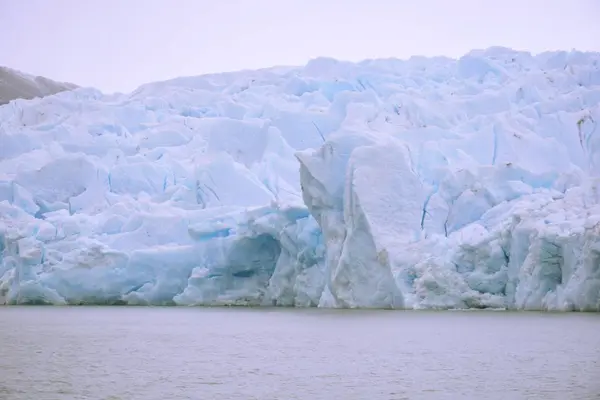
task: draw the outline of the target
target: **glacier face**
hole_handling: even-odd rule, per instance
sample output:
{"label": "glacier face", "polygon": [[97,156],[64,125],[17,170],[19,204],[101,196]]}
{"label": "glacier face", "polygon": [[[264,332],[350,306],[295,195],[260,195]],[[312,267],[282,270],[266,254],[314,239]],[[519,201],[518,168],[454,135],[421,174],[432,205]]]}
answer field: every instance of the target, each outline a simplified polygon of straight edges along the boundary
{"label": "glacier face", "polygon": [[320,57],[299,68],[279,68],[185,78],[145,85],[129,95],[106,95],[91,89],[79,89],[40,99],[17,100],[0,107],[0,303],[98,304],[259,305],[398,308],[493,308],[600,311],[600,131],[600,53],[556,52],[533,55],[501,47],[472,52],[458,59],[414,57],[408,60],[372,60],[354,64]]}

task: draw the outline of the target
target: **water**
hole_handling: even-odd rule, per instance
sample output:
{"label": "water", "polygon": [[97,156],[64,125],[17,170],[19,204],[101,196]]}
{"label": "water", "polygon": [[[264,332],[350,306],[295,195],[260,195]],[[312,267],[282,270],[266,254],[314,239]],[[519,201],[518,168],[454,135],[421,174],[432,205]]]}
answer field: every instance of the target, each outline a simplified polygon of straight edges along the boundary
{"label": "water", "polygon": [[124,400],[149,399],[283,399],[367,399],[600,399],[600,315],[491,312],[420,312],[207,308],[61,307],[0,307],[0,400],[120,399]]}

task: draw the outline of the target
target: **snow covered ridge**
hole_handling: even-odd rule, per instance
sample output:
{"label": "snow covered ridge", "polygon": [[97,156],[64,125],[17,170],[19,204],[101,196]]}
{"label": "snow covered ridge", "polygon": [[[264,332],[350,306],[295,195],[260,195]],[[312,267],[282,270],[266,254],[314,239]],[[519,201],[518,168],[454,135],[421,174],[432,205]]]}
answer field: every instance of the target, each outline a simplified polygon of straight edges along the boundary
{"label": "snow covered ridge", "polygon": [[457,60],[438,58],[366,61],[356,64],[317,58],[301,68],[281,68],[178,79],[146,85],[131,94],[106,96],[91,89],[79,89],[40,99],[14,101],[0,109],[0,303],[100,304],[257,305],[401,308],[503,308],[537,310],[600,310],[600,80],[600,54],[572,51],[533,55],[501,48],[472,52]]}
{"label": "snow covered ridge", "polygon": [[6,104],[15,99],[28,99],[50,95],[63,91],[75,89],[77,86],[71,83],[57,82],[41,76],[34,76],[15,70],[5,67],[0,66],[0,105]]}

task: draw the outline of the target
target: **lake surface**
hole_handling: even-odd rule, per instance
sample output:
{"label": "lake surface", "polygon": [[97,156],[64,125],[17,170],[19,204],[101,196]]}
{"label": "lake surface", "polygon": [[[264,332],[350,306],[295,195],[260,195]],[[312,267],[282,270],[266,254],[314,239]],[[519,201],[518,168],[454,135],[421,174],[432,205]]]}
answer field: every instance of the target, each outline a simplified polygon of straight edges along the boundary
{"label": "lake surface", "polygon": [[118,399],[122,400],[183,399],[332,399],[337,400],[360,399],[600,399],[600,314],[569,314],[494,312],[436,312],[213,308],[78,307],[0,307],[0,400]]}

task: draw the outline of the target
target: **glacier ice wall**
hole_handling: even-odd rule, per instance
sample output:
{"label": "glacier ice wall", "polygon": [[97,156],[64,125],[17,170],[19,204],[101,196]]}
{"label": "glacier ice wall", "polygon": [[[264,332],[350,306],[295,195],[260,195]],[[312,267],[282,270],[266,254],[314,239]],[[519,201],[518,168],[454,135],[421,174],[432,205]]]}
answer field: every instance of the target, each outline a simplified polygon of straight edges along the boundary
{"label": "glacier ice wall", "polygon": [[40,99],[17,100],[0,107],[0,304],[153,304],[208,305],[217,304],[397,308],[491,308],[600,311],[600,114],[600,54],[571,51],[532,54],[501,48],[473,51],[459,59],[414,57],[408,60],[370,60],[354,64],[320,57],[299,68],[281,68],[191,77],[144,85],[131,94],[108,96],[91,89],[79,89]]}

